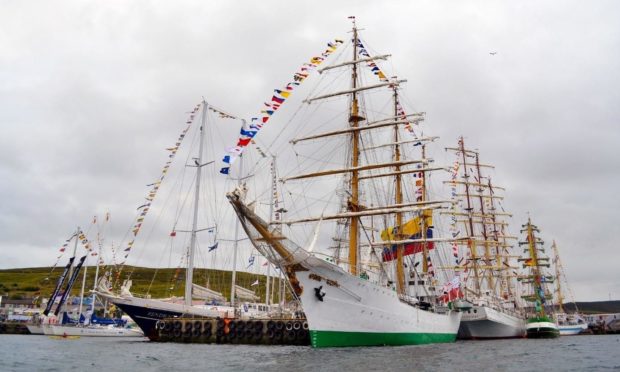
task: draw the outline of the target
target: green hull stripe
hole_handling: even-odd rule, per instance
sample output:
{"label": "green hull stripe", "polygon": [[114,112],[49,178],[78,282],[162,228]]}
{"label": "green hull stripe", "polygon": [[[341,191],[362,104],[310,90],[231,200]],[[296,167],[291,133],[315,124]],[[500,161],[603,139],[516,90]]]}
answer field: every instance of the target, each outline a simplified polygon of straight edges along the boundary
{"label": "green hull stripe", "polygon": [[456,339],[456,334],[420,333],[383,333],[361,332],[320,331],[310,330],[311,343],[313,347],[335,347],[358,346],[402,345],[412,345],[454,342]]}

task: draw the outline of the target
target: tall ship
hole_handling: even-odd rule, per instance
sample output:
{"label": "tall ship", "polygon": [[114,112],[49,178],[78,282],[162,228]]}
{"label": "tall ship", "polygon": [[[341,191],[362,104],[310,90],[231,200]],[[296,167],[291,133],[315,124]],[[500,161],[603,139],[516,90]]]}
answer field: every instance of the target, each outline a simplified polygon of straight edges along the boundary
{"label": "tall ship", "polygon": [[482,169],[493,169],[492,165],[481,163],[478,151],[466,148],[464,138],[460,136],[457,147],[449,147],[445,149],[454,153],[456,158],[452,170],[452,178],[448,183],[457,202],[451,211],[440,212],[450,216],[452,234],[456,237],[462,236],[466,238],[453,243],[455,251],[460,258],[457,262],[463,282],[463,298],[474,305],[464,312],[458,334],[459,339],[492,339],[525,337],[525,315],[515,292],[516,279],[512,272],[516,267],[514,263],[511,240],[517,238],[507,234],[507,218],[512,216],[501,207],[503,188],[493,184],[491,179]]}
{"label": "tall ship", "polygon": [[554,338],[559,337],[560,333],[558,327],[555,322],[549,314],[552,314],[552,301],[553,296],[548,286],[556,279],[550,274],[546,273],[545,269],[550,268],[550,259],[544,253],[543,240],[537,236],[540,232],[537,226],[532,224],[529,217],[527,222],[523,227],[520,233],[525,233],[525,240],[519,242],[519,246],[525,246],[524,250],[525,256],[519,259],[527,273],[518,278],[523,285],[527,287],[528,292],[521,297],[528,302],[533,303],[533,307],[527,320],[526,330],[528,338]]}
{"label": "tall ship", "polygon": [[290,124],[277,135],[286,139],[268,149],[278,156],[280,216],[260,217],[263,194],[244,185],[229,193],[228,197],[249,237],[258,251],[285,273],[294,296],[300,299],[309,327],[312,347],[407,345],[452,342],[456,339],[462,313],[457,308],[462,304],[455,298],[448,298],[460,286],[453,273],[433,269],[448,261],[450,253],[443,249],[453,238],[435,236],[434,218],[439,210],[450,208],[451,201],[434,199],[431,189],[431,173],[445,169],[434,166],[426,145],[436,138],[424,136],[418,124],[425,118],[423,113],[406,113],[401,87],[405,81],[387,75],[378,64],[390,55],[372,55],[353,20],[350,43],[344,42],[337,60],[317,71],[323,76],[314,91],[303,103],[298,116],[301,125]]}
{"label": "tall ship", "polygon": [[[588,324],[580,315],[573,295],[567,282],[566,277],[556,242],[554,240],[551,247],[553,251],[553,258],[552,262],[555,268],[556,286],[555,285],[554,298],[555,317],[561,335],[576,335],[588,329]],[[563,291],[567,289],[574,306],[574,313],[567,313],[564,300],[565,296]]]}

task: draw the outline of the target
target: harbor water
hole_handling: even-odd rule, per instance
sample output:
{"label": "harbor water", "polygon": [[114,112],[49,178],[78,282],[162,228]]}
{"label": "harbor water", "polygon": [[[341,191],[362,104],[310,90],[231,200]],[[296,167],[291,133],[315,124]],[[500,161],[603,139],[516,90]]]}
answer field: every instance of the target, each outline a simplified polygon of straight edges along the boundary
{"label": "harbor water", "polygon": [[94,338],[66,339],[55,339],[44,336],[22,335],[0,335],[0,371],[146,371],[380,371],[577,371],[620,370],[620,335],[562,337],[550,340],[530,340],[524,339],[489,341],[460,341],[455,343],[415,346],[355,348],[315,349],[305,346],[269,346],[156,343],[134,339]]}

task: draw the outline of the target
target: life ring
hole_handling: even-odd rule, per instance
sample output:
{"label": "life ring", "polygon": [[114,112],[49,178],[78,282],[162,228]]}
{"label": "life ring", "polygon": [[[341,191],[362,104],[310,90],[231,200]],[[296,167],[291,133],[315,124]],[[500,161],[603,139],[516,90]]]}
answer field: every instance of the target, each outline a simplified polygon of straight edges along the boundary
{"label": "life ring", "polygon": [[296,332],[292,330],[288,330],[285,334],[286,338],[288,341],[292,341],[295,340],[296,336]]}
{"label": "life ring", "polygon": [[275,327],[275,329],[280,330],[280,331],[284,329],[284,322],[280,321],[277,321]]}
{"label": "life ring", "polygon": [[236,327],[238,332],[240,332],[244,331],[246,327],[246,323],[243,321],[239,321],[237,322],[236,323]]}
{"label": "life ring", "polygon": [[289,321],[287,322],[286,323],[286,327],[285,327],[287,331],[289,331],[293,329],[293,323]]}
{"label": "life ring", "polygon": [[248,327],[245,331],[245,336],[247,339],[251,339],[253,338],[255,334],[253,330],[249,328]]}
{"label": "life ring", "polygon": [[156,323],[156,329],[159,330],[163,330],[165,326],[165,322],[162,320],[158,320]]}
{"label": "life ring", "polygon": [[275,325],[276,325],[274,321],[273,320],[269,320],[267,323],[267,329],[273,330],[274,328],[275,330]]}
{"label": "life ring", "polygon": [[299,330],[301,327],[301,323],[299,321],[295,321],[293,324],[293,329],[295,330]]}
{"label": "life ring", "polygon": [[296,336],[298,340],[302,340],[306,338],[307,338],[308,334],[309,333],[305,330],[301,329],[301,330],[296,331]]}

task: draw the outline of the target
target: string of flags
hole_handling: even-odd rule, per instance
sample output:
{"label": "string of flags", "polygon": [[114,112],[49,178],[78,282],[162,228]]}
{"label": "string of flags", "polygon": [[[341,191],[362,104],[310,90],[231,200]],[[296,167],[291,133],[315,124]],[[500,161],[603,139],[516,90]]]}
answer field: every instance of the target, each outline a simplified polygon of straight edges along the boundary
{"label": "string of flags", "polygon": [[229,175],[230,168],[235,161],[244,151],[247,146],[252,143],[255,136],[289,97],[296,87],[300,85],[323,61],[337,49],[338,45],[343,43],[341,39],[336,39],[332,42],[327,43],[327,49],[319,56],[312,57],[308,62],[303,64],[297,72],[293,75],[292,80],[282,88],[278,89],[274,89],[274,93],[269,101],[264,103],[264,106],[257,117],[251,118],[250,125],[246,128],[245,122],[240,130],[240,134],[236,145],[225,149],[226,153],[222,160],[223,164],[220,170],[220,174]]}
{"label": "string of flags", "polygon": [[[144,220],[150,208],[151,204],[155,198],[162,182],[164,179],[177,152],[187,133],[191,127],[200,108],[201,104],[199,103],[191,110],[186,121],[186,127],[182,131],[173,146],[165,149],[169,152],[169,160],[167,161],[162,169],[160,177],[154,182],[146,186],[151,188],[145,198],[146,203],[137,208],[138,214],[131,229],[133,236],[124,250],[124,255],[123,260],[119,265],[124,265],[130,253],[135,241],[136,237],[140,231]],[[214,112],[220,113],[220,115],[229,115],[213,108]]]}
{"label": "string of flags", "polygon": [[[385,82],[390,81],[373,60],[368,60],[367,65],[373,74],[378,77],[380,81]],[[358,39],[357,45],[358,49],[358,53],[361,57],[372,58],[364,46],[362,42]],[[417,121],[408,121],[404,128],[415,139],[419,139],[414,130],[413,124],[417,124]],[[397,102],[397,115],[402,121],[406,121],[407,119],[406,113],[399,102]],[[416,142],[413,146],[417,146],[421,145],[421,142]]]}
{"label": "string of flags", "polygon": [[[458,157],[461,151],[457,151],[456,155],[457,159],[454,163],[451,169],[451,178],[449,183],[451,192],[451,202],[452,200],[451,209],[452,213],[450,219],[450,226],[449,230],[453,238],[455,238],[461,233],[457,228],[457,218],[455,213],[457,212],[457,203],[461,201],[457,196],[457,178],[460,165],[459,166]],[[458,244],[453,241],[452,244],[452,250],[454,259],[456,264],[459,265],[459,251]]]}
{"label": "string of flags", "polygon": [[220,118],[232,119],[236,119],[238,120],[239,118],[235,116],[225,112],[219,109],[215,108],[211,106],[207,106],[209,110],[218,114]]}
{"label": "string of flags", "polygon": [[[382,81],[387,82],[388,80],[384,73],[383,73],[377,65],[372,59],[367,62],[367,66],[371,69],[372,73],[378,77],[380,81]],[[370,58],[372,58],[360,40],[358,39],[357,45],[358,49],[358,54],[363,57]]]}

